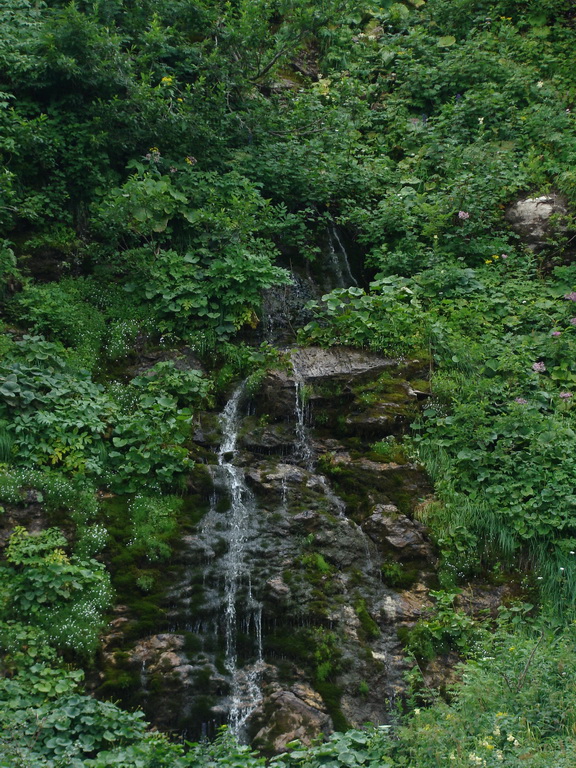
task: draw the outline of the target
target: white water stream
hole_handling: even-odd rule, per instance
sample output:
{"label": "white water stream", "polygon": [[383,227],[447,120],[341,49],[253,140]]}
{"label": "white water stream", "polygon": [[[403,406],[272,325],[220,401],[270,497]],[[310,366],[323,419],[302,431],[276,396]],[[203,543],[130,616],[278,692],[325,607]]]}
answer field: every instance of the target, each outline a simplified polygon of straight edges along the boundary
{"label": "white water stream", "polygon": [[[224,597],[223,601],[225,644],[225,665],[231,677],[230,707],[228,716],[230,730],[241,739],[248,719],[262,698],[259,682],[264,666],[262,651],[262,605],[253,597],[249,571],[246,562],[247,533],[255,516],[255,499],[246,484],[243,470],[233,463],[236,455],[238,431],[241,418],[240,407],[245,387],[241,385],[235,391],[220,416],[223,438],[218,454],[218,471],[219,479],[230,500],[230,508],[227,516],[229,549],[222,559],[222,567],[224,574]],[[238,612],[241,593],[246,591],[245,604],[241,606],[241,614],[246,634],[253,634],[256,648],[256,661],[249,665],[239,668],[237,648],[239,616]]]}
{"label": "white water stream", "polygon": [[328,228],[328,259],[334,274],[335,279],[337,283],[336,288],[347,288],[353,286],[359,286],[351,271],[348,254],[340,236],[337,228],[334,224],[330,224]]}
{"label": "white water stream", "polygon": [[309,413],[309,407],[307,402],[305,386],[305,380],[298,370],[293,359],[292,362],[292,367],[294,379],[295,395],[296,439],[294,445],[294,456],[297,462],[307,470],[313,470],[314,462],[314,453],[309,434],[307,424]]}

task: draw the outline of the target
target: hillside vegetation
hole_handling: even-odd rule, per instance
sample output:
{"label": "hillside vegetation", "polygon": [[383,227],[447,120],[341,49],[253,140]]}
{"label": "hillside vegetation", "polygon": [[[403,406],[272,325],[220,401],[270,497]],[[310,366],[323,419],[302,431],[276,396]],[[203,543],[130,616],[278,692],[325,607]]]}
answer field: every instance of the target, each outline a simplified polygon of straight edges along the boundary
{"label": "hillside vegetation", "polygon": [[[429,359],[432,393],[405,446],[435,481],[436,500],[422,512],[441,556],[440,586],[455,592],[462,580],[481,573],[515,582],[519,602],[503,608],[498,622],[471,631],[446,604],[411,640],[416,658],[452,646],[467,659],[457,688],[441,700],[416,680],[395,729],[353,730],[271,760],[278,768],[359,766],[572,768],[576,763],[576,710],[574,620],[576,593],[576,190],[576,12],[572,0],[315,0],[76,0],[3,0],[0,10],[0,287],[0,502],[17,520],[0,565],[0,767],[5,768],[131,768],[265,765],[225,734],[213,744],[185,747],[147,729],[143,717],[84,694],[82,670],[90,668],[113,596],[104,553],[110,538],[100,500],[111,493],[130,496],[128,527],[134,549],[161,563],[178,526],[180,497],[198,456],[190,435],[194,412],[218,404],[233,381],[248,376],[252,387],[281,354],[262,336],[262,291],[291,282],[288,266],[302,273],[319,269],[327,225],[337,225],[349,241],[361,287],[337,288],[309,307],[314,318],[296,333],[299,344],[363,347],[393,357]],[[518,199],[553,195],[562,205],[535,251],[512,229],[505,214]],[[125,373],[147,351],[177,352],[186,346],[202,361],[204,370],[182,370],[168,353],[145,375]],[[39,534],[28,533],[28,517],[39,510],[49,525]]]}

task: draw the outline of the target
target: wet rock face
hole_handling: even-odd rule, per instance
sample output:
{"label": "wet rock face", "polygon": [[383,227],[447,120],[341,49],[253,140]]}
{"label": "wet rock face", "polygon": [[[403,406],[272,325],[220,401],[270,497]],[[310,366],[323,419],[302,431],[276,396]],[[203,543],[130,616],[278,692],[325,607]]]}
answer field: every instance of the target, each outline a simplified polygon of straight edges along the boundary
{"label": "wet rock face", "polygon": [[253,715],[252,726],[254,733],[252,740],[253,746],[269,754],[284,752],[289,742],[297,739],[307,745],[321,734],[327,735],[333,731],[333,724],[326,710],[321,696],[307,683],[296,683],[288,690],[274,690],[279,686],[270,686],[263,702]]}
{"label": "wet rock face", "polygon": [[363,529],[374,542],[385,549],[390,548],[407,560],[423,558],[432,563],[434,556],[433,548],[426,535],[426,529],[424,525],[401,514],[395,505],[376,505],[372,513],[362,525]]}
{"label": "wet rock face", "polygon": [[[517,201],[506,211],[506,217],[511,227],[515,231],[530,250],[535,251],[541,251],[553,236],[566,232],[566,224],[561,221],[567,214],[566,202],[560,195],[551,194],[533,198],[528,198]],[[552,217],[556,218],[555,223]]]}
{"label": "wet rock face", "polygon": [[[255,406],[255,413],[259,416],[266,415],[272,423],[279,421],[294,423],[295,381],[304,382],[311,407],[329,405],[338,410],[338,415],[348,419],[351,427],[364,425],[383,436],[399,429],[392,427],[383,432],[382,428],[386,423],[407,426],[417,409],[410,409],[419,400],[425,398],[427,393],[413,387],[410,380],[425,380],[427,375],[427,362],[419,360],[401,361],[342,347],[327,349],[316,347],[290,349],[287,353],[286,369],[270,371],[264,381]],[[354,390],[378,379],[385,374],[390,382],[388,398],[384,397],[386,387],[382,388],[372,403],[358,402],[354,394]]]}
{"label": "wet rock face", "polygon": [[294,329],[303,326],[312,319],[312,312],[306,309],[306,305],[309,301],[320,298],[317,286],[309,277],[303,277],[293,272],[291,272],[291,282],[286,285],[273,287],[265,291],[263,295],[263,314],[262,323],[265,340],[278,344],[287,343],[294,338]]}
{"label": "wet rock face", "polygon": [[[209,733],[239,708],[246,714],[243,734],[266,753],[276,753],[295,737],[307,743],[320,734],[370,721],[385,724],[391,719],[395,700],[404,690],[403,672],[409,668],[397,631],[412,626],[432,604],[428,589],[435,584],[435,555],[424,526],[414,518],[418,507],[432,492],[424,472],[404,455],[400,440],[427,389],[421,361],[396,362],[350,350],[294,350],[294,369],[270,372],[258,397],[240,399],[233,441],[212,413],[199,416],[196,437],[205,447],[225,444],[209,467],[214,487],[211,503],[201,522],[185,531],[169,565],[170,585],[161,599],[162,615],[154,629],[136,636],[132,616],[121,610],[105,642],[102,691],[108,678],[127,674],[132,698],[162,728],[183,731],[189,739]],[[230,509],[240,503],[245,515],[235,523]],[[234,615],[234,648],[230,648],[230,614]],[[123,690],[117,683],[114,698]],[[231,592],[230,578],[237,580]]]}
{"label": "wet rock face", "polygon": [[398,367],[398,361],[385,358],[342,347],[327,349],[316,347],[291,349],[290,356],[296,370],[306,381],[313,383],[324,380],[347,382],[364,375],[374,376],[387,369]]}
{"label": "wet rock face", "polygon": [[142,375],[146,376],[157,363],[164,362],[172,362],[176,370],[185,371],[196,370],[202,374],[204,371],[202,365],[193,350],[189,347],[183,347],[178,350],[174,349],[160,350],[142,353],[138,362],[126,369],[126,373],[131,377],[141,376]]}

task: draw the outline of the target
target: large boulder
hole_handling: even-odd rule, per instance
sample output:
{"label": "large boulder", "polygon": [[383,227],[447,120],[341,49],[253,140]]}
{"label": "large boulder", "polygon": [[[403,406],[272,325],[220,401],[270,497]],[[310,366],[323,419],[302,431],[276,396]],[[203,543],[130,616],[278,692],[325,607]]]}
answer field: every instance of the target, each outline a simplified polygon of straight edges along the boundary
{"label": "large boulder", "polygon": [[268,753],[284,752],[288,743],[296,739],[308,746],[315,738],[322,734],[326,735],[332,732],[333,726],[320,695],[305,683],[296,683],[288,690],[277,690],[267,696],[252,717],[253,727],[257,729],[252,742],[254,746]]}
{"label": "large boulder", "polygon": [[507,209],[505,216],[511,227],[520,237],[523,242],[530,250],[538,252],[542,250],[553,236],[566,231],[566,226],[562,220],[567,214],[565,200],[557,194],[554,193],[533,198],[527,198],[519,200]]}
{"label": "large boulder", "polygon": [[371,539],[381,547],[393,550],[401,554],[403,559],[427,558],[433,560],[433,550],[432,546],[425,536],[426,527],[417,521],[412,520],[399,512],[395,505],[389,504],[380,504],[375,506],[371,515],[364,521],[362,528]]}

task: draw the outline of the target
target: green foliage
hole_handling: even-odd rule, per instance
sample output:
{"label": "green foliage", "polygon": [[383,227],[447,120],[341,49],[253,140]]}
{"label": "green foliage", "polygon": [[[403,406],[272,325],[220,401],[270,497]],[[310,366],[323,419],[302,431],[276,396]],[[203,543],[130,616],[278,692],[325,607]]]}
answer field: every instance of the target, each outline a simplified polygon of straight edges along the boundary
{"label": "green foliage", "polygon": [[[63,669],[51,669],[36,663],[26,672],[0,682],[0,709],[2,713],[2,763],[9,768],[31,765],[45,766],[66,765],[83,768],[90,763],[85,761],[102,751],[144,740],[144,726],[142,713],[124,713],[111,703],[101,702],[75,691],[82,676],[82,672],[68,672]],[[42,672],[52,672],[52,678],[41,677]]]}
{"label": "green foliage", "polygon": [[342,766],[347,766],[351,768],[391,768],[395,764],[385,756],[390,750],[390,742],[388,734],[388,727],[382,727],[363,730],[352,729],[344,733],[337,733],[332,736],[324,743],[314,745],[307,749],[298,744],[289,744],[290,749],[286,754],[273,759],[271,765],[281,768],[334,768]]}
{"label": "green foliage", "polygon": [[101,473],[104,448],[103,440],[106,429],[106,421],[114,411],[114,404],[104,393],[103,387],[93,382],[88,372],[76,370],[69,365],[64,351],[60,345],[46,341],[41,337],[24,336],[22,340],[15,343],[9,356],[0,361],[0,418],[6,420],[6,430],[15,437],[10,461],[19,466],[39,465],[57,466],[69,472]]}
{"label": "green foliage", "polygon": [[16,527],[10,539],[6,554],[7,564],[0,568],[2,615],[3,620],[28,620],[31,624],[45,631],[51,644],[59,648],[69,648],[80,654],[89,655],[95,650],[102,621],[102,613],[110,605],[111,595],[109,578],[103,565],[94,560],[82,560],[65,554],[66,539],[58,529],[51,528],[36,534],[31,534],[21,527]]}
{"label": "green foliage", "polygon": [[375,443],[371,447],[372,452],[380,461],[389,462],[393,462],[401,464],[406,462],[406,448],[393,436],[391,436]]}
{"label": "green foliage", "polygon": [[18,320],[25,322],[29,329],[36,334],[46,335],[68,347],[73,347],[76,351],[79,364],[92,369],[99,352],[104,331],[104,319],[94,308],[81,301],[76,281],[63,281],[59,283],[51,283],[43,285],[28,285],[13,301],[11,314]]}
{"label": "green foliage", "polygon": [[167,560],[171,553],[171,548],[168,542],[177,533],[177,514],[182,506],[182,499],[168,496],[156,497],[147,497],[137,494],[131,501],[129,505],[129,512],[132,524],[132,534],[128,546],[138,554],[143,553],[149,561]]}
{"label": "green foliage", "polygon": [[478,623],[463,610],[454,607],[454,603],[457,593],[441,591],[431,591],[430,593],[436,600],[434,607],[429,611],[429,615],[419,619],[414,626],[407,632],[406,648],[420,660],[429,660],[437,656],[453,650],[465,655],[469,653],[479,629]]}
{"label": "green foliage", "polygon": [[[57,666],[54,648],[90,653],[110,593],[102,566],[92,560],[108,539],[97,517],[96,489],[135,494],[125,505],[133,558],[166,559],[177,525],[179,502],[171,495],[191,469],[191,411],[212,404],[209,379],[165,361],[127,383],[122,364],[157,341],[165,349],[183,340],[201,356],[219,393],[242,375],[256,393],[266,366],[279,359],[269,346],[252,347],[264,290],[287,281],[286,264],[300,273],[321,274],[327,226],[343,227],[361,287],[337,289],[314,303],[301,339],[328,346],[349,345],[431,361],[431,394],[412,443],[436,484],[437,501],[421,508],[442,555],[437,606],[412,631],[413,650],[423,658],[453,648],[468,652],[474,631],[452,600],[458,581],[499,561],[507,573],[519,564],[558,616],[569,613],[576,591],[573,447],[575,366],[573,216],[559,217],[539,255],[531,254],[508,226],[504,210],[519,196],[561,191],[570,207],[576,202],[574,95],[574,10],[569,0],[385,0],[361,8],[352,0],[197,2],[41,2],[6,0],[0,9],[0,279],[5,319],[30,332],[4,327],[0,342],[0,493],[6,506],[41,505],[52,526],[61,515],[74,533],[74,555],[54,527],[35,536],[16,530],[2,568],[2,639],[8,656],[0,685],[5,762],[16,767],[262,765],[262,760],[223,735],[212,745],[174,746],[158,735],[144,737],[140,719],[79,696],[77,673]],[[353,731],[272,760],[280,766],[492,765],[573,766],[573,700],[560,671],[573,668],[571,631],[544,630],[543,640],[497,633],[493,649],[478,659],[452,701],[416,715],[390,740],[382,730]],[[295,639],[291,655],[307,665],[340,727],[336,678],[342,667],[336,634],[319,627]],[[329,583],[333,568],[319,553],[305,552],[301,563],[315,589]],[[382,571],[388,585],[405,586],[415,574],[391,561]],[[378,441],[372,451],[379,461],[401,460],[401,450],[391,441]],[[366,638],[376,636],[365,604],[356,608]],[[131,582],[148,591],[155,581],[146,567]]]}
{"label": "green foliage", "polygon": [[464,682],[455,691],[455,696],[449,704],[439,700],[428,710],[416,710],[412,720],[398,732],[399,741],[396,750],[398,766],[418,765],[427,768],[440,764],[469,765],[545,766],[552,765],[569,766],[573,760],[575,747],[573,729],[574,713],[573,692],[565,674],[573,652],[573,626],[559,633],[544,624],[542,628],[528,629],[514,633],[504,629],[486,635],[478,658],[464,667]]}
{"label": "green foliage", "polygon": [[372,285],[372,293],[366,294],[364,290],[359,288],[338,289],[323,297],[321,304],[313,303],[309,307],[314,309],[318,318],[304,328],[301,335],[303,341],[329,346],[338,344],[365,347],[391,355],[400,355],[420,349],[424,342],[422,315],[418,303],[410,289],[400,280],[385,278]]}
{"label": "green foliage", "polygon": [[[170,365],[152,371],[150,376],[137,377],[131,381],[132,392],[128,393],[114,423],[111,440],[112,446],[108,453],[110,470],[109,481],[114,489],[123,492],[133,492],[144,486],[158,488],[172,485],[176,479],[192,466],[189,451],[183,444],[188,437],[192,413],[190,407],[178,408],[179,390],[199,398],[206,395],[209,386],[194,372],[178,372]],[[162,380],[166,381],[167,391],[158,387]],[[171,394],[170,389],[177,395]]]}
{"label": "green foliage", "polygon": [[211,382],[203,376],[199,370],[179,370],[173,361],[164,361],[156,364],[144,374],[136,377],[131,381],[131,385],[146,395],[148,400],[153,402],[155,398],[164,395],[176,398],[181,405],[189,405],[193,403],[207,401],[211,386]]}
{"label": "green foliage", "polygon": [[[193,328],[211,328],[220,336],[229,335],[247,323],[258,323],[254,311],[259,308],[262,290],[287,279],[284,271],[273,266],[274,250],[271,242],[259,236],[268,217],[267,205],[250,182],[236,173],[221,175],[197,172],[190,163],[167,164],[165,170],[157,150],[152,150],[154,170],[149,172],[139,163],[137,173],[121,188],[113,190],[100,208],[100,227],[110,237],[110,229],[118,237],[125,237],[126,223],[133,234],[134,246],[121,259],[130,267],[130,280],[125,283],[126,290],[135,294],[141,302],[150,303],[162,331],[190,332]],[[121,262],[117,268],[123,272],[126,268]]]}

